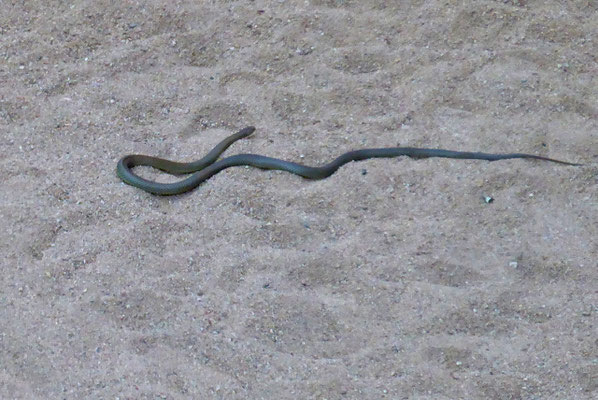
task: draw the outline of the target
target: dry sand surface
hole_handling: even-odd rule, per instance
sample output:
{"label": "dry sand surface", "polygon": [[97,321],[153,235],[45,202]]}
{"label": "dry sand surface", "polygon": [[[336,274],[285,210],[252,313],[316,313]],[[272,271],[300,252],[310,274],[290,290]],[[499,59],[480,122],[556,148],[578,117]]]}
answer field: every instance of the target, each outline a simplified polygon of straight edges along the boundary
{"label": "dry sand surface", "polygon": [[[598,399],[598,7],[596,1],[359,1],[355,0],[267,1],[4,1],[0,1],[0,399]],[[287,173],[242,167],[227,169],[184,196],[156,197],[121,182],[115,174],[116,160],[128,153],[150,154],[177,160],[197,160],[222,139],[246,125],[256,125],[256,134],[233,145],[226,154],[256,153],[318,165],[346,151],[364,147],[411,146],[494,152],[527,152],[587,164],[579,168],[522,159],[496,162],[403,158],[350,163],[326,180],[312,182]],[[146,166],[136,170],[150,180],[173,181]]]}

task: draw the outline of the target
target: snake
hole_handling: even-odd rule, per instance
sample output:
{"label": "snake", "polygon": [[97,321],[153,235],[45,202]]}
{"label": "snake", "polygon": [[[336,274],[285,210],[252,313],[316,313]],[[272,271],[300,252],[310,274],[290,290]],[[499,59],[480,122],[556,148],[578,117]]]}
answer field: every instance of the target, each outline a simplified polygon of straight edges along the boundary
{"label": "snake", "polygon": [[[177,162],[152,156],[133,154],[122,157],[117,164],[117,174],[125,183],[156,195],[175,195],[184,193],[192,190],[222,170],[235,166],[249,166],[267,170],[282,170],[312,180],[320,180],[328,177],[335,173],[340,167],[350,162],[376,158],[391,158],[405,156],[415,159],[438,157],[456,159],[466,159],[492,161],[511,159],[527,159],[547,161],[564,165],[575,166],[583,165],[537,155],[522,153],[490,153],[457,151],[441,149],[406,147],[372,148],[363,149],[346,152],[327,164],[315,167],[275,158],[254,154],[237,154],[218,160],[221,154],[236,141],[249,136],[255,131],[255,127],[248,126],[221,141],[205,157],[193,162]],[[133,172],[135,166],[149,166],[173,175],[192,174],[188,177],[175,183],[161,183],[145,179]]]}

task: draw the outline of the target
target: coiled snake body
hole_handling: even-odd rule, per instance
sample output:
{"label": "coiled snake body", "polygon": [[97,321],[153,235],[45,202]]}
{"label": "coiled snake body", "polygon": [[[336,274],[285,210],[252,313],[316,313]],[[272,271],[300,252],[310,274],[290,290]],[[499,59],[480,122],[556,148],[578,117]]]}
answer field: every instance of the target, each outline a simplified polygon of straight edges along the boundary
{"label": "coiled snake body", "polygon": [[[254,133],[255,127],[246,127],[222,141],[204,157],[198,161],[186,163],[175,162],[160,158],[143,155],[128,155],[119,160],[117,167],[117,174],[126,183],[151,193],[159,195],[172,195],[184,193],[193,189],[212,176],[225,169],[234,166],[250,166],[262,169],[269,169],[286,171],[313,180],[323,179],[333,174],[343,165],[352,161],[358,161],[373,158],[390,158],[402,156],[407,156],[413,158],[421,158],[440,157],[458,159],[474,159],[490,161],[519,158],[540,160],[573,166],[582,165],[540,156],[522,153],[514,153],[502,154],[475,152],[467,152],[438,149],[403,147],[364,149],[352,151],[343,154],[328,164],[318,167],[312,167],[279,159],[253,154],[238,154],[216,161],[225,150],[236,141]],[[131,170],[136,166],[150,166],[174,175],[193,173],[189,177],[175,183],[160,183],[144,179]]]}

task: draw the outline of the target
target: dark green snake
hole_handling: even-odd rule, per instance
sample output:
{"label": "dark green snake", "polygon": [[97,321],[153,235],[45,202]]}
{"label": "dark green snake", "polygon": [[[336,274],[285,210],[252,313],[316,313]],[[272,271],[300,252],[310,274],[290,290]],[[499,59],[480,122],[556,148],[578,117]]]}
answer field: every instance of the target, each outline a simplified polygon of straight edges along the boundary
{"label": "dark green snake", "polygon": [[[345,153],[328,164],[318,167],[312,167],[279,159],[253,154],[238,154],[216,161],[221,154],[234,142],[250,135],[254,132],[255,127],[246,127],[222,141],[204,157],[198,161],[186,163],[175,162],[160,158],[143,155],[128,155],[119,160],[117,167],[117,174],[126,183],[151,193],[159,195],[171,195],[180,194],[191,190],[222,170],[234,166],[250,166],[262,169],[282,170],[313,180],[323,179],[332,175],[343,165],[353,161],[358,161],[373,158],[390,158],[402,156],[407,156],[413,158],[421,158],[440,157],[458,159],[474,159],[492,161],[517,158],[542,160],[567,165],[577,166],[582,165],[535,155],[520,153],[499,154],[476,152],[467,152],[438,149],[403,147],[368,149],[357,150]],[[150,166],[174,175],[194,173],[187,178],[175,183],[160,183],[147,180],[135,174],[131,169],[136,166]]]}

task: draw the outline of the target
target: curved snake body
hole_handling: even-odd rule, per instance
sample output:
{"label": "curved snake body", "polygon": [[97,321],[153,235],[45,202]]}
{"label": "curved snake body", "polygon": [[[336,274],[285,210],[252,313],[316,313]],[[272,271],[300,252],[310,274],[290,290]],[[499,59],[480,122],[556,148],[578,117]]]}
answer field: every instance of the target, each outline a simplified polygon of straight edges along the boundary
{"label": "curved snake body", "polygon": [[[511,159],[534,159],[575,166],[582,165],[540,156],[522,153],[509,153],[505,154],[455,151],[451,150],[405,147],[361,149],[344,153],[328,164],[318,167],[313,167],[279,159],[253,154],[238,154],[216,161],[225,150],[236,141],[254,133],[255,127],[247,127],[228,137],[222,141],[204,157],[198,161],[186,163],[175,162],[160,158],[143,155],[127,155],[120,160],[117,165],[117,174],[126,183],[151,193],[159,195],[172,195],[179,194],[192,190],[203,182],[224,169],[235,166],[250,166],[262,169],[283,170],[301,176],[307,179],[317,180],[326,178],[332,175],[343,165],[353,161],[359,161],[374,158],[390,158],[402,156],[407,156],[413,158],[423,158],[438,157],[458,159],[474,159],[492,161]],[[193,173],[189,177],[175,183],[159,183],[145,179],[136,174],[131,169],[136,166],[150,166],[174,175]]]}

